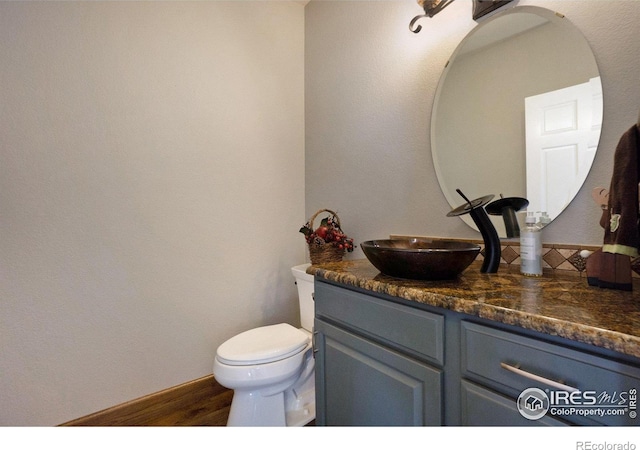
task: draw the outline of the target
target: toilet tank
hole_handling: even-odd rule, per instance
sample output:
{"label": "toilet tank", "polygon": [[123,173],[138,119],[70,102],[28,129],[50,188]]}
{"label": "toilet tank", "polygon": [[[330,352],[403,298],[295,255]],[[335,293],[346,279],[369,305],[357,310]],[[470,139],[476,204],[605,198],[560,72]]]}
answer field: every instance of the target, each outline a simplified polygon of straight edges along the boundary
{"label": "toilet tank", "polygon": [[301,327],[312,333],[314,317],[314,301],[313,297],[314,287],[314,276],[306,273],[306,269],[311,265],[309,263],[301,265],[295,266],[291,269],[297,286],[300,310]]}

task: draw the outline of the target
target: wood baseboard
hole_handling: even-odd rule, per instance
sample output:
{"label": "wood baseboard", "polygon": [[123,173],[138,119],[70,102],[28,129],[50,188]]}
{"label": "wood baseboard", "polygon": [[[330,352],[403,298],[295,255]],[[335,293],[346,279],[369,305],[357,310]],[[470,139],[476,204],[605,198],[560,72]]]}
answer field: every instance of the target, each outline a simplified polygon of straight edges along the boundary
{"label": "wood baseboard", "polygon": [[210,375],[100,411],[62,424],[59,426],[225,426],[226,424],[233,395],[233,391],[222,386]]}

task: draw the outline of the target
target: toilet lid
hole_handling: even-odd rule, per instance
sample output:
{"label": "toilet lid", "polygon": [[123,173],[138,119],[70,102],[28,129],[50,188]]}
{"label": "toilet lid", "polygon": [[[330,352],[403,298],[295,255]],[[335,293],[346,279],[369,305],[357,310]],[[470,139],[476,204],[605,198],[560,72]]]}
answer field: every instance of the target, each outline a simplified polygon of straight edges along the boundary
{"label": "toilet lid", "polygon": [[309,344],[309,336],[304,332],[286,323],[255,328],[236,335],[222,344],[217,350],[216,356],[220,362],[230,365],[242,365],[263,364],[283,359],[301,351]]}

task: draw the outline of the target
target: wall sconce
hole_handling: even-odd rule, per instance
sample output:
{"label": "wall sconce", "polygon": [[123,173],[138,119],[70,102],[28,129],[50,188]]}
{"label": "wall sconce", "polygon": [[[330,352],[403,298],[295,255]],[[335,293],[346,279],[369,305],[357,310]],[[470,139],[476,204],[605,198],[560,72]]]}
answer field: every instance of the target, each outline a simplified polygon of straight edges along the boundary
{"label": "wall sconce", "polygon": [[432,17],[438,13],[455,0],[417,0],[417,2],[424,10],[425,14],[414,17],[409,24],[409,28],[412,32],[417,33],[422,29],[422,26],[420,25],[415,26],[415,23],[420,19],[424,17]]}
{"label": "wall sconce", "polygon": [[[454,0],[417,0],[417,2],[424,10],[425,14],[414,17],[409,24],[409,29],[414,33],[418,33],[422,28],[421,24],[416,26],[416,22],[423,17],[432,17],[441,11],[447,6],[451,4]],[[474,0],[472,16],[474,20],[478,20],[481,17],[503,6],[512,1],[513,0]]]}

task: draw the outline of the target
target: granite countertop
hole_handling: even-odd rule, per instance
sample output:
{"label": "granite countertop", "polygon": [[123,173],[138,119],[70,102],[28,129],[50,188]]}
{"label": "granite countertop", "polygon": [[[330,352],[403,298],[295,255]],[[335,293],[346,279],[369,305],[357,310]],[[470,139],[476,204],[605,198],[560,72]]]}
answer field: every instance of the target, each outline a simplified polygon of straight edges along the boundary
{"label": "granite countertop", "polygon": [[381,274],[367,259],[309,266],[307,272],[334,282],[458,312],[612,350],[635,357],[640,358],[640,284],[634,284],[634,292],[604,289],[590,286],[584,277],[551,273],[539,278],[524,277],[512,268],[500,266],[497,274],[480,274],[480,263],[474,263],[455,281],[418,281],[398,279]]}

